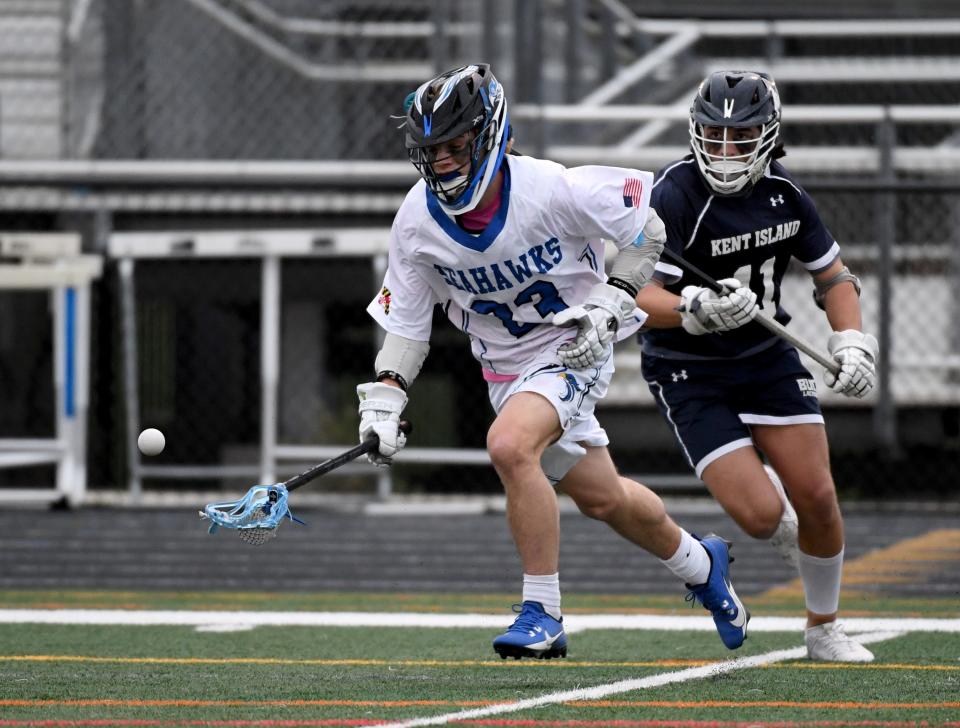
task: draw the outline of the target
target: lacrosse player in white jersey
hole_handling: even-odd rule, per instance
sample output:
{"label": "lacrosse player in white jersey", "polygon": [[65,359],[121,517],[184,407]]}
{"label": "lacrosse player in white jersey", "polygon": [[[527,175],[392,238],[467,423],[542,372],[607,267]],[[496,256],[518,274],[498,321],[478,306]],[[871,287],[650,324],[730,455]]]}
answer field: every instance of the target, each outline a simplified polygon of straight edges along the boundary
{"label": "lacrosse player in white jersey", "polygon": [[[380,445],[372,460],[386,465],[406,444],[397,424],[428,351],[434,307],[440,304],[451,322],[468,336],[497,415],[487,434],[487,449],[507,494],[507,516],[524,571],[522,604],[515,605],[516,621],[492,643],[501,658],[566,656],[559,579],[559,516],[554,486],[569,495],[586,515],[604,521],[624,537],[660,558],[712,614],[723,642],[732,650],[743,643],[749,614],[729,583],[729,545],[717,535],[699,539],[676,526],[654,492],[619,475],[607,451],[608,438],[594,416],[594,406],[604,396],[613,371],[612,342],[635,331],[646,317],[634,304],[634,295],[652,274],[665,238],[663,225],[649,205],[652,174],[608,167],[565,168],[555,163],[507,153],[512,142],[504,92],[486,64],[455,69],[426,82],[411,95],[403,127],[407,152],[422,178],[407,195],[392,225],[388,271],[368,311],[387,333],[375,363],[376,380],[358,386],[361,440],[376,432]],[[560,364],[557,349],[563,345],[571,358],[581,354],[599,359],[596,365],[578,371]],[[604,276],[602,239],[616,241],[621,251],[610,279]],[[578,331],[587,332],[574,351],[569,343]]]}

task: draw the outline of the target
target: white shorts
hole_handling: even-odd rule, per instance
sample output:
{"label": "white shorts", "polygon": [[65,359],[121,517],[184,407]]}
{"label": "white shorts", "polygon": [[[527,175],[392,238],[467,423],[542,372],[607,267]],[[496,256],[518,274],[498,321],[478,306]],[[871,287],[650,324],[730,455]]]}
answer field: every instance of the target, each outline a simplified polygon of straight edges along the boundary
{"label": "white shorts", "polygon": [[609,439],[594,415],[595,406],[605,395],[614,372],[613,355],[598,367],[581,370],[570,369],[558,363],[554,351],[547,351],[528,364],[515,380],[503,382],[488,382],[489,399],[498,414],[509,397],[518,392],[534,392],[546,398],[553,406],[558,414],[563,433],[559,440],[548,447],[541,458],[541,465],[548,479],[556,485],[586,453],[584,446],[601,447],[609,444]]}

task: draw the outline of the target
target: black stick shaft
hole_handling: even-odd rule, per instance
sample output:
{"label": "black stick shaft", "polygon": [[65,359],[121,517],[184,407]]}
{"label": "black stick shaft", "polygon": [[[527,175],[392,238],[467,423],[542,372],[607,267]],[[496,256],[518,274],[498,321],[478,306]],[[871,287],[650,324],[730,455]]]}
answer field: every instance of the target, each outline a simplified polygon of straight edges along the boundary
{"label": "black stick shaft", "polygon": [[[290,478],[282,483],[288,491],[292,491],[304,485],[318,477],[338,468],[362,455],[370,453],[377,450],[379,446],[379,439],[375,434],[371,434],[365,441],[339,455],[320,463],[297,475]],[[411,431],[412,427],[408,421],[404,420],[400,422],[400,430],[406,434]]]}
{"label": "black stick shaft", "polygon": [[376,450],[379,444],[378,439],[371,438],[343,453],[318,464],[282,483],[288,491],[292,491],[304,485],[318,477],[340,467],[362,455]]}
{"label": "black stick shaft", "polygon": [[724,287],[694,264],[683,258],[665,246],[661,255],[669,259],[685,270],[701,278],[706,285],[716,292],[721,294],[726,292]]}
{"label": "black stick shaft", "polygon": [[[759,310],[755,320],[769,330],[812,358],[816,362],[835,375],[839,372],[839,363],[817,349],[811,344],[787,329],[777,321]],[[722,294],[727,292],[725,287],[708,275],[698,267],[683,258],[670,249],[665,247],[662,252],[662,256],[668,259],[687,271],[702,279],[705,284],[716,292]]]}

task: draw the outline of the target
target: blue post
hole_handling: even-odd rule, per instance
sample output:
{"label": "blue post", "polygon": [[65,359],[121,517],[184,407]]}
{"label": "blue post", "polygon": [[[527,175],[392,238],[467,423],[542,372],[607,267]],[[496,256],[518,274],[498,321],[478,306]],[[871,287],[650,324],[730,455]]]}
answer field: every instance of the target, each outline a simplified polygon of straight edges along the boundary
{"label": "blue post", "polygon": [[65,382],[64,400],[65,415],[72,419],[75,415],[75,411],[76,339],[75,333],[76,317],[76,290],[72,287],[68,287],[65,291]]}

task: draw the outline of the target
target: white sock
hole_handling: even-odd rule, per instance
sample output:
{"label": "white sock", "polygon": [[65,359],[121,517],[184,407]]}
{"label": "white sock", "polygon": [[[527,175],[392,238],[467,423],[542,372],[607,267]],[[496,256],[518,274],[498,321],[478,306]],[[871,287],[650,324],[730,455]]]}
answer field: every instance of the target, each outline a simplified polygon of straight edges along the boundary
{"label": "white sock", "polygon": [[710,557],[703,545],[682,528],[680,528],[681,540],[677,551],[668,559],[661,561],[668,569],[687,584],[698,585],[706,583],[709,576],[711,565]]}
{"label": "white sock", "polygon": [[804,588],[806,607],[808,611],[820,615],[828,615],[838,611],[844,550],[842,549],[837,555],[825,558],[817,557],[806,554],[801,551],[799,555],[799,572]]}
{"label": "white sock", "polygon": [[537,602],[541,604],[547,614],[559,620],[562,615],[560,607],[561,598],[558,573],[547,575],[523,575],[523,583],[522,600]]}

